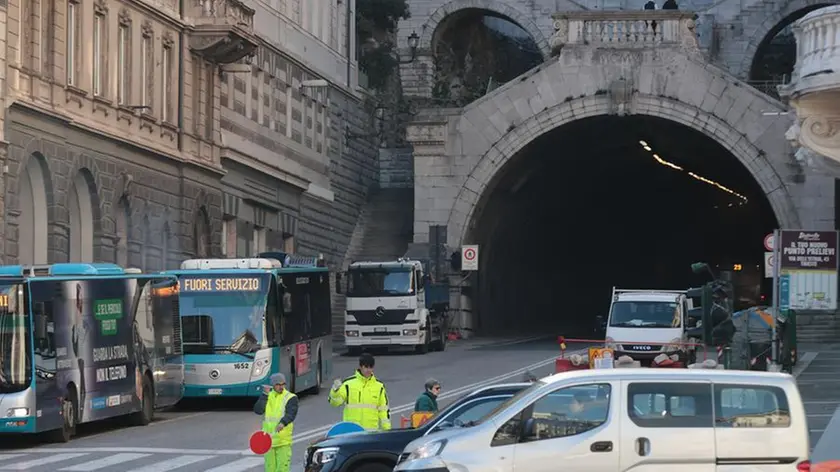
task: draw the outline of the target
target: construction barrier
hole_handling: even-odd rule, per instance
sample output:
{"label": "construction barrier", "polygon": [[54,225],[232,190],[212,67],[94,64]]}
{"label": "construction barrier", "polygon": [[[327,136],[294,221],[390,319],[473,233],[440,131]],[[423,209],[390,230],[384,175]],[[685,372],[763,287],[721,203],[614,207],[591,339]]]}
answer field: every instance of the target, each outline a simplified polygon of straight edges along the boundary
{"label": "construction barrier", "polygon": [[402,429],[416,428],[426,423],[435,413],[429,412],[413,412],[410,417],[401,416],[400,425]]}
{"label": "construction barrier", "polygon": [[[573,355],[566,359],[567,342],[574,343],[599,344],[603,346],[610,344],[620,344],[613,341],[608,343],[606,339],[592,339],[566,338],[562,336],[557,338],[561,349],[561,355],[555,362],[555,373],[585,369],[598,368],[598,364],[602,362],[609,363],[610,358],[613,362],[617,360],[615,349],[610,347],[589,347],[587,363],[580,355]],[[702,361],[696,358],[694,362],[703,362],[708,359],[709,353],[704,344],[689,342],[652,342],[636,341],[632,343],[654,346],[677,346],[676,350],[671,353],[672,355],[679,352],[693,350],[697,353],[702,353]],[[669,358],[659,363],[651,363],[652,368],[686,368],[686,363],[681,360],[674,360]],[[728,361],[730,350],[728,346],[719,346],[711,355],[717,358],[715,362]],[[623,354],[631,358],[632,354]]]}

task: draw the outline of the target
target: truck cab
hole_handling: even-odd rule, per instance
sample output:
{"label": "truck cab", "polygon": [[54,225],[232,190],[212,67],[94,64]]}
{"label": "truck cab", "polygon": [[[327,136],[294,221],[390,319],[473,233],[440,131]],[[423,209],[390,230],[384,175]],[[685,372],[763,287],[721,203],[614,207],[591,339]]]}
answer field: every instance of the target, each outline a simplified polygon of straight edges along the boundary
{"label": "truck cab", "polygon": [[[421,261],[404,258],[393,261],[378,262],[372,261],[353,262],[346,272],[345,344],[352,353],[371,347],[410,347],[424,353],[432,349],[441,350],[445,348],[446,335],[444,327],[445,312],[448,305],[448,293],[445,307],[435,302],[436,293]],[[337,277],[336,290],[342,292],[340,273]]]}
{"label": "truck cab", "polygon": [[678,354],[682,356],[692,349],[681,344],[687,342],[686,330],[687,314],[692,302],[686,297],[686,291],[664,290],[630,290],[613,288],[611,303],[606,326],[606,347],[613,348],[617,357],[626,355],[645,364],[663,353],[669,355]]}

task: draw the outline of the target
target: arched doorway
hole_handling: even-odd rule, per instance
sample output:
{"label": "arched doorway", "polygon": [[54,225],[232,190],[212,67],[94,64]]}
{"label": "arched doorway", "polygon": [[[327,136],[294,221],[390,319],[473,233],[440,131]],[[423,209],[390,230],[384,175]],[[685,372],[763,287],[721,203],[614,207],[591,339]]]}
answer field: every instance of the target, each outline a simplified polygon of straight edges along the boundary
{"label": "arched doorway", "polygon": [[126,267],[129,265],[129,239],[131,224],[131,209],[129,201],[126,197],[122,197],[118,203],[114,214],[116,239],[115,246],[115,259],[117,264]]}
{"label": "arched doorway", "polygon": [[454,12],[444,18],[437,26],[431,39],[431,48],[435,63],[435,81],[432,94],[434,99],[462,106],[479,98],[543,62],[543,54],[534,38],[520,25],[508,17],[489,10],[477,8],[466,8]]}
{"label": "arched doorway", "polygon": [[210,219],[206,207],[202,206],[197,210],[196,219],[194,223],[194,232],[193,236],[194,244],[194,253],[197,258],[206,258],[211,257],[212,252],[211,247],[210,224]]}
{"label": "arched doorway", "polygon": [[72,262],[92,262],[94,258],[94,244],[95,186],[89,170],[81,169],[72,179],[68,193],[68,208],[69,222],[68,237],[69,243],[68,260]]}
{"label": "arched doorway", "polygon": [[19,195],[20,215],[18,231],[18,243],[19,247],[18,262],[22,264],[43,264],[48,263],[48,190],[50,186],[50,180],[45,159],[41,154],[32,154],[28,159],[19,181]]}

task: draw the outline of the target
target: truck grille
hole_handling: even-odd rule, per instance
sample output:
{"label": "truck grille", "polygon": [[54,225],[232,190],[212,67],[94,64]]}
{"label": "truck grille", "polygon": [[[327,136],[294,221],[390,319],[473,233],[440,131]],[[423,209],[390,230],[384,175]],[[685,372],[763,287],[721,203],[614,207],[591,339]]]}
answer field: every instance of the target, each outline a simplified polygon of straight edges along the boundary
{"label": "truck grille", "polygon": [[347,314],[352,315],[357,319],[355,324],[362,325],[402,324],[408,316],[415,311],[411,309],[387,309],[381,316],[377,316],[376,310],[368,310],[348,311]]}
{"label": "truck grille", "polygon": [[659,351],[659,346],[644,345],[636,344],[623,344],[622,348],[623,347],[625,351],[642,352],[655,352]]}

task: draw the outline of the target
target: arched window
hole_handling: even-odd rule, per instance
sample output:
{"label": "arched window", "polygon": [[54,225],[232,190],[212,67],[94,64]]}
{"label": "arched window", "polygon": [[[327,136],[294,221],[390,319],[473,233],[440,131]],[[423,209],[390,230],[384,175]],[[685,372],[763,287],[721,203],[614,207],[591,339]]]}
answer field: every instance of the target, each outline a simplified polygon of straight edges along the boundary
{"label": "arched window", "polygon": [[43,264],[48,262],[48,218],[47,187],[49,181],[42,155],[35,154],[29,157],[26,167],[20,177],[19,184],[20,213],[18,240],[19,248],[19,254],[18,259],[20,264]]}
{"label": "arched window", "polygon": [[76,262],[91,262],[93,258],[94,232],[93,224],[93,200],[91,196],[93,190],[87,169],[82,169],[76,175],[71,183],[68,195],[69,225],[69,261]]}
{"label": "arched window", "polygon": [[130,206],[127,199],[123,196],[120,200],[117,206],[114,217],[115,217],[116,233],[117,238],[115,251],[116,253],[116,263],[124,267],[128,267],[129,263],[129,237],[131,225],[131,219]]}
{"label": "arched window", "polygon": [[209,216],[205,207],[202,206],[198,211],[194,225],[194,252],[197,258],[205,258],[210,257],[211,253],[210,244],[211,244],[210,231],[210,223]]}

